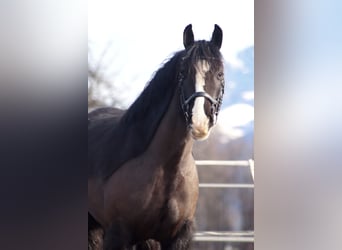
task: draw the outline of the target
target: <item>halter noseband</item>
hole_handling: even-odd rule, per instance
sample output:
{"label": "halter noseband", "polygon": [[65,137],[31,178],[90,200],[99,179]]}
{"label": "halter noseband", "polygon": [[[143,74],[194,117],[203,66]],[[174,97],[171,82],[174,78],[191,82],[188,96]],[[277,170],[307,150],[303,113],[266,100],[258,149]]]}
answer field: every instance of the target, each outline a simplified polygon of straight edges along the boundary
{"label": "halter noseband", "polygon": [[193,93],[190,97],[186,98],[185,99],[184,88],[184,83],[183,64],[185,58],[182,58],[181,66],[181,70],[179,74],[178,84],[180,89],[180,104],[188,127],[192,123],[191,119],[192,115],[192,111],[190,109],[190,103],[196,99],[198,97],[203,97],[210,102],[211,106],[211,110],[210,119],[212,125],[215,125],[217,121],[217,117],[221,107],[224,91],[224,79],[221,80],[221,89],[220,93],[216,99],[215,99],[207,93],[205,92],[197,92]]}

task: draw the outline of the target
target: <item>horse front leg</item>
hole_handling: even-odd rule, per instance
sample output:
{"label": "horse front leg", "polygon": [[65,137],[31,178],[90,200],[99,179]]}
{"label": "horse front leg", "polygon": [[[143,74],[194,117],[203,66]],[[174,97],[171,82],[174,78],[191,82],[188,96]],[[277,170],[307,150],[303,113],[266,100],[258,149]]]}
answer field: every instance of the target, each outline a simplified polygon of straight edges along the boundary
{"label": "horse front leg", "polygon": [[190,249],[194,227],[193,222],[188,220],[187,220],[182,227],[178,232],[175,237],[167,241],[161,243],[162,247],[161,249],[164,250],[186,250]]}
{"label": "horse front leg", "polygon": [[144,242],[138,243],[136,246],[135,250],[161,250],[161,246],[160,246],[159,242],[158,242],[154,240],[150,239],[151,240],[148,240]]}
{"label": "horse front leg", "polygon": [[103,250],[133,250],[133,247],[131,243],[131,236],[128,231],[124,229],[126,228],[119,223],[115,223],[105,230],[104,239],[104,246]]}
{"label": "horse front leg", "polygon": [[103,250],[103,236],[104,232],[100,224],[88,213],[88,250]]}

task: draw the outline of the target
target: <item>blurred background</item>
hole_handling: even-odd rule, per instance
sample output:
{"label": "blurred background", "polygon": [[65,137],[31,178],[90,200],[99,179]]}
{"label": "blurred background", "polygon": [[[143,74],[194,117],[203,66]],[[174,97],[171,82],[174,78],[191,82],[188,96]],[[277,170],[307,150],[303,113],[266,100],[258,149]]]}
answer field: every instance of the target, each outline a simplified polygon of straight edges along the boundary
{"label": "blurred background", "polygon": [[[196,40],[210,39],[215,23],[223,29],[223,42],[221,50],[224,58],[226,86],[223,102],[217,125],[213,130],[209,139],[203,142],[196,142],[194,149],[195,160],[247,160],[253,158],[254,116],[254,1],[226,1],[224,5],[218,1],[174,1],[170,2],[158,1],[100,1],[88,0],[88,111],[101,106],[108,106],[127,108],[138,96],[155,71],[175,52],[183,49],[182,37],[185,26],[191,22]],[[196,231],[254,231],[254,189],[241,189],[201,188],[196,217]],[[248,168],[215,166],[199,166],[200,183],[239,183],[252,184],[253,180]],[[254,249],[253,243],[209,242],[195,242],[192,249],[223,250]]]}
{"label": "blurred background", "polygon": [[[337,0],[303,1],[274,1],[258,0],[254,7],[252,1],[168,1],[151,2],[114,1],[52,0],[0,1],[0,103],[1,199],[1,212],[0,241],[1,249],[73,249],[87,249],[87,176],[86,159],[87,149],[85,81],[88,75],[88,98],[114,105],[111,101],[94,92],[95,98],[89,98],[89,70],[94,69],[114,89],[103,96],[119,92],[120,101],[115,104],[128,106],[152,74],[169,55],[182,47],[181,33],[187,23],[192,23],[197,39],[210,38],[214,22],[224,29],[223,53],[227,64],[227,96],[235,91],[228,84],[236,72],[243,73],[237,67],[248,47],[255,52],[255,113],[257,119],[249,124],[255,125],[254,142],[254,156],[257,167],[255,183],[255,249],[266,250],[341,249],[342,199],[341,137],[342,49],[342,2]],[[232,228],[233,223],[224,224],[228,217],[217,212],[215,230]],[[217,198],[214,203],[204,202],[208,208],[228,207],[222,195],[216,192]],[[208,216],[198,217],[198,226],[202,230],[210,229]],[[200,242],[201,249],[234,249],[238,245],[203,246]],[[123,69],[127,70],[128,80],[122,80],[124,91],[119,89],[119,77],[124,79]],[[235,221],[235,225],[246,225],[247,217],[234,216],[232,218],[244,218],[242,223]],[[144,80],[133,81],[134,75],[144,75]],[[236,86],[246,86],[246,81],[236,80]],[[252,28],[255,13],[255,36]],[[233,153],[227,148],[224,157]],[[112,58],[105,50],[115,52]],[[199,211],[205,208],[200,201]],[[225,142],[234,142],[230,136]],[[155,65],[150,65],[149,60],[153,60]],[[223,112],[218,119],[223,121]],[[212,191],[202,189],[201,193]],[[131,92],[134,96],[126,98]]]}

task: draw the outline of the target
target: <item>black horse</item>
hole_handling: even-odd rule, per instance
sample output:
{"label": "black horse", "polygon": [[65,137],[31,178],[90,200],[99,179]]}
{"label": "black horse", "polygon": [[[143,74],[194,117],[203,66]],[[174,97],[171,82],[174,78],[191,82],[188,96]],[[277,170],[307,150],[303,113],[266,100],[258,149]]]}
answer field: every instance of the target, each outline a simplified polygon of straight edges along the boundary
{"label": "black horse", "polygon": [[193,141],[206,139],[216,122],[224,91],[224,81],[222,56],[219,50],[222,43],[222,29],[216,24],[210,41],[194,41],[192,26],[188,25],[185,29],[183,35],[184,50],[175,53],[173,57],[160,68],[138,98],[127,111],[110,108],[103,108],[91,112],[88,117],[88,222],[89,249],[131,249],[135,245],[137,249],[171,249],[178,250],[189,249],[192,235],[194,217],[198,196],[198,178],[196,166],[192,154]]}

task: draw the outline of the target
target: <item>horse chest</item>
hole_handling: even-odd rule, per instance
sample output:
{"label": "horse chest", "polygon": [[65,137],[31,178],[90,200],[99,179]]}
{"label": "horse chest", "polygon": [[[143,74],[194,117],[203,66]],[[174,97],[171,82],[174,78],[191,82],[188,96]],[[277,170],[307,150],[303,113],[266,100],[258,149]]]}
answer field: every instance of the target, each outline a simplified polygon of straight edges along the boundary
{"label": "horse chest", "polygon": [[[191,173],[184,173],[179,170],[173,177],[168,179],[168,181],[164,181],[159,187],[157,184],[153,191],[155,196],[153,200],[158,200],[160,204],[151,204],[153,207],[154,213],[159,215],[156,219],[155,223],[159,225],[159,230],[157,231],[167,232],[172,235],[176,233],[186,220],[192,219],[194,215],[198,196],[198,185],[197,172]],[[164,236],[160,235],[161,239]]]}
{"label": "horse chest", "polygon": [[134,233],[132,235],[140,235],[141,239],[146,238],[156,238],[161,239],[170,235],[174,235],[187,220],[192,220],[194,215],[198,196],[198,178],[196,168],[192,160],[187,160],[183,162],[187,166],[185,170],[178,166],[173,166],[175,170],[170,170],[170,166],[160,165],[152,169],[147,168],[152,166],[143,165],[144,160],[139,160],[141,168],[135,168],[129,164],[119,170],[108,183],[105,189],[107,190],[105,199],[112,202],[107,202],[105,206],[107,221],[112,221],[119,217]]}

